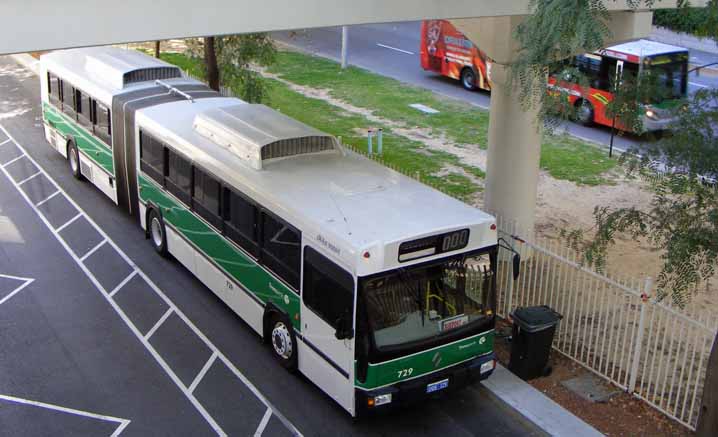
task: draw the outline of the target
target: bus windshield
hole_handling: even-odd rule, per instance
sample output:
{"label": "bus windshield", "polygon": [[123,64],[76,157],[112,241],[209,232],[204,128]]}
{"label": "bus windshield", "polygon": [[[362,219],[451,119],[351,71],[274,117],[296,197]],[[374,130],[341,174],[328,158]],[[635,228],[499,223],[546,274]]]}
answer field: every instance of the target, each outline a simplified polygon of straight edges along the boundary
{"label": "bus windshield", "polygon": [[[462,328],[466,328],[491,318],[494,312],[494,270],[488,253],[466,257],[459,257],[413,268],[401,269],[364,281],[363,290],[369,324],[377,350],[445,336]],[[475,274],[467,274],[470,270]]]}
{"label": "bus windshield", "polygon": [[671,56],[666,55],[646,59],[647,68],[659,88],[663,98],[672,99],[676,99],[685,97],[687,92],[687,59],[681,59],[677,56]]}

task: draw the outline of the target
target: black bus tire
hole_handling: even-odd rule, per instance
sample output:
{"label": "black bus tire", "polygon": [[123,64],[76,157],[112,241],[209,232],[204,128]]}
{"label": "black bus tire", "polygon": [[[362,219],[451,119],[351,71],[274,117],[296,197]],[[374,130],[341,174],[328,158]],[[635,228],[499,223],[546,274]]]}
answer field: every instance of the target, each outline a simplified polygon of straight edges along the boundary
{"label": "black bus tire", "polygon": [[80,160],[79,153],[77,147],[74,142],[70,140],[67,146],[67,157],[69,165],[70,170],[74,178],[78,180],[82,180],[83,179],[80,168]]}
{"label": "black bus tire", "polygon": [[155,209],[151,209],[148,215],[147,224],[150,242],[157,253],[164,257],[168,257],[166,233],[166,228],[162,218]]}
{"label": "black bus tire", "polygon": [[593,125],[594,121],[594,109],[592,105],[587,99],[581,99],[576,102],[576,122],[584,126],[589,126]]}
{"label": "black bus tire", "polygon": [[282,367],[291,372],[297,371],[298,363],[298,346],[293,327],[286,317],[280,314],[274,312],[269,314],[269,344],[273,354]]}
{"label": "black bus tire", "polygon": [[461,71],[460,79],[462,86],[466,89],[472,91],[476,89],[476,74],[472,68],[466,67]]}

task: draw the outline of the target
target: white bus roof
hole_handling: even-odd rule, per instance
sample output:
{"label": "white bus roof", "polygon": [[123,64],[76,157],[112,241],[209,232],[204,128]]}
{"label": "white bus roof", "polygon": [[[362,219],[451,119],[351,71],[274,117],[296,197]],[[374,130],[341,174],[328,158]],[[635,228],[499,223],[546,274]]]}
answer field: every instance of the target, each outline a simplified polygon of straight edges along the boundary
{"label": "white bus roof", "polygon": [[153,80],[149,79],[145,81],[128,83],[128,74],[145,70],[162,69],[176,78],[163,79],[173,83],[181,82],[200,83],[194,80],[182,78],[181,70],[176,66],[133,50],[127,50],[115,47],[105,46],[55,51],[41,56],[41,65],[44,70],[48,70],[69,81],[75,86],[89,93],[106,104],[110,104],[112,96],[131,89],[154,85]]}
{"label": "white bus roof", "polygon": [[[196,130],[192,124],[198,115],[247,103],[235,98],[208,98],[194,101],[177,101],[139,110],[136,115],[137,125],[178,150],[199,165],[255,200],[263,206],[301,229],[306,237],[339,249],[341,257],[354,268],[359,253],[368,250],[379,264],[368,270],[379,271],[398,265],[397,256],[384,260],[385,254],[395,253],[400,242],[468,227],[472,231],[467,249],[496,245],[496,232],[489,228],[496,221],[492,216],[357,154],[340,148],[267,161],[260,171],[254,168],[231,148],[218,144]],[[308,133],[317,131],[307,126]]]}
{"label": "white bus roof", "polygon": [[624,43],[609,47],[604,50],[611,51],[628,55],[636,56],[640,58],[653,56],[663,54],[681,52],[687,52],[688,49],[645,39],[640,39],[638,40]]}

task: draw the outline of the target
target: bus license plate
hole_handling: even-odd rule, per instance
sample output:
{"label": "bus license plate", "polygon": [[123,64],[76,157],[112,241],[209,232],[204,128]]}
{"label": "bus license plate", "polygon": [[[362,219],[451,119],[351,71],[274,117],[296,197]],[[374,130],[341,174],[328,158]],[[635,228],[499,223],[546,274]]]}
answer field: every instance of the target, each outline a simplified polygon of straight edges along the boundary
{"label": "bus license plate", "polygon": [[430,393],[438,391],[447,388],[449,384],[449,379],[444,379],[444,380],[433,383],[427,385],[426,393]]}

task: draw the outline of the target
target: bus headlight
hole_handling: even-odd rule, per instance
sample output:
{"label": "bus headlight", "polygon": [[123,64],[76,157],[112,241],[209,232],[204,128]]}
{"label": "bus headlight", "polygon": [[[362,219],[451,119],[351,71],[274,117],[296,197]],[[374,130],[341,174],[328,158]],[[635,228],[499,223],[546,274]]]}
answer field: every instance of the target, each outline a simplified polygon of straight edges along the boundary
{"label": "bus headlight", "polygon": [[495,365],[495,360],[490,360],[490,361],[483,363],[480,368],[480,373],[483,374],[490,371],[494,369]]}
{"label": "bus headlight", "polygon": [[387,393],[387,394],[378,395],[368,399],[368,404],[370,407],[373,406],[378,406],[391,403],[392,399],[392,395],[391,393]]}
{"label": "bus headlight", "polygon": [[646,117],[647,117],[651,119],[656,119],[658,118],[656,113],[652,110],[648,109],[645,113]]}

